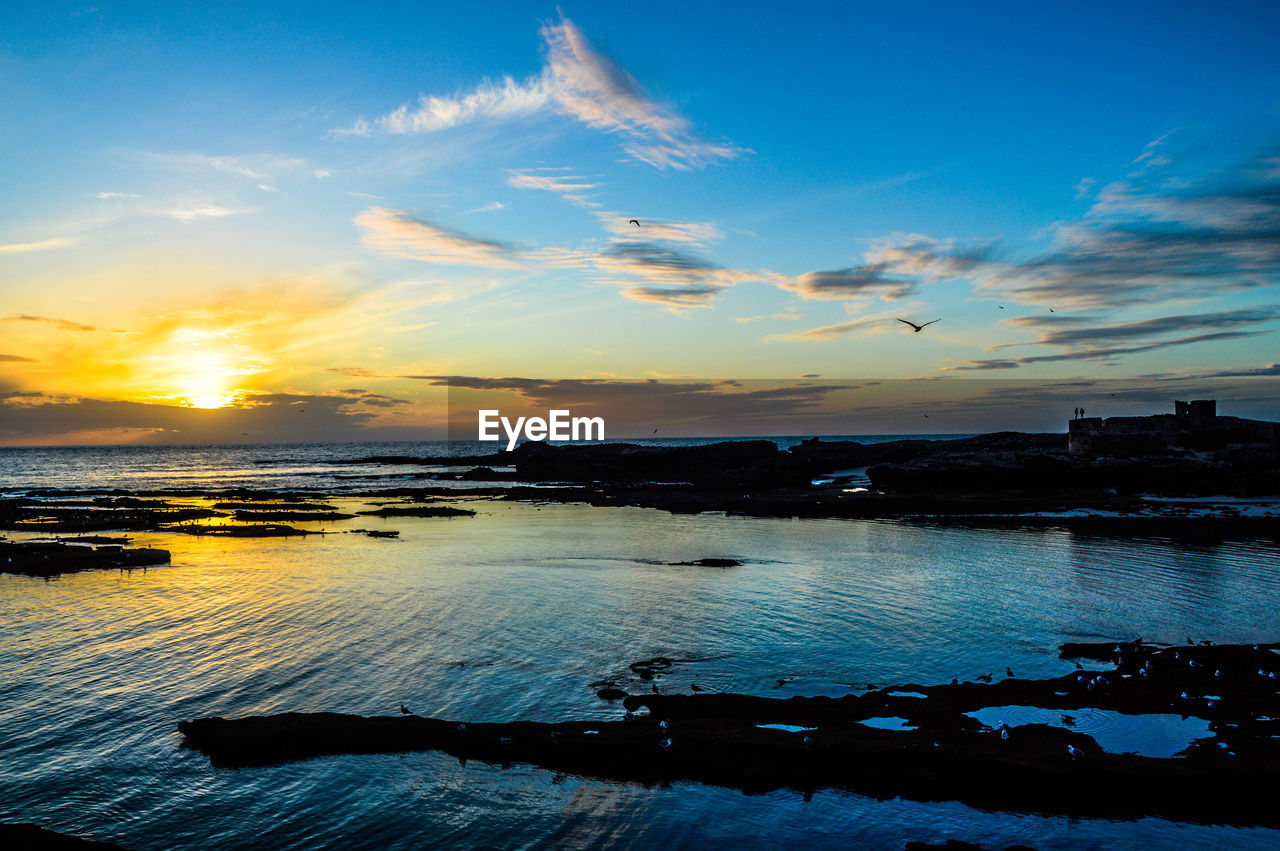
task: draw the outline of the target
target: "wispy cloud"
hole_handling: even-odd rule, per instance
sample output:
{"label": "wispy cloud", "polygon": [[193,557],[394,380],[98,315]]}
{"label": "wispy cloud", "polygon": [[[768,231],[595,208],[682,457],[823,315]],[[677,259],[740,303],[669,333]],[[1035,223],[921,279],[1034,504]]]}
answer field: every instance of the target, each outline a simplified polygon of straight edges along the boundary
{"label": "wispy cloud", "polygon": [[1277,151],[1269,149],[1231,167],[1207,174],[1171,174],[1173,158],[1155,152],[1163,148],[1163,138],[1149,146],[1137,160],[1140,168],[1123,181],[1103,186],[1085,218],[1055,227],[1053,244],[1048,250],[1026,258],[1013,257],[990,242],[962,248],[953,242],[917,235],[892,237],[866,253],[860,266],[803,274],[781,285],[807,298],[840,299],[870,296],[893,300],[917,291],[922,285],[951,280],[968,280],[980,295],[1021,303],[1092,309],[1134,308],[1169,302],[1204,300],[1227,293],[1252,290],[1280,284],[1280,174],[1274,166]]}
{"label": "wispy cloud", "polygon": [[343,375],[350,377],[365,378],[375,378],[379,379],[396,377],[359,367],[334,367],[325,369],[326,372]]}
{"label": "wispy cloud", "polygon": [[77,239],[71,237],[57,237],[33,242],[23,243],[0,244],[0,254],[10,254],[43,251],[66,247],[73,244]]}
{"label": "wispy cloud", "polygon": [[307,168],[306,161],[299,158],[269,154],[259,154],[228,156],[210,155],[199,153],[175,153],[146,151],[138,153],[141,158],[154,165],[184,171],[212,170],[235,174],[258,182],[273,178],[282,174],[295,172]]}
{"label": "wispy cloud", "polygon": [[590,210],[604,228],[618,241],[626,242],[637,240],[674,242],[690,245],[702,245],[719,240],[723,234],[716,224],[708,222],[672,221],[646,217],[642,220],[636,216],[602,209],[603,205],[592,197],[593,191],[599,188],[600,184],[580,175],[568,174],[565,168],[536,168],[508,170],[508,185],[521,189],[547,191],[560,195],[574,205]]}
{"label": "wispy cloud", "polygon": [[371,121],[361,118],[350,127],[334,132],[339,135],[367,136],[377,132],[397,134],[434,132],[482,120],[508,121],[551,110],[621,138],[624,151],[631,157],[660,169],[688,170],[739,157],[746,151],[729,142],[710,142],[697,135],[691,122],[672,108],[650,98],[639,83],[621,67],[593,49],[581,31],[564,16],[558,24],[544,26],[540,31],[547,59],[541,73],[520,82],[511,77],[483,82],[471,91],[449,96],[422,95],[418,100]]}
{"label": "wispy cloud", "polygon": [[525,190],[547,191],[558,194],[577,206],[590,208],[599,206],[598,202],[592,200],[588,194],[599,185],[580,176],[563,173],[566,169],[558,168],[539,168],[537,169],[518,169],[508,170],[507,183],[514,188]]}
{"label": "wispy cloud", "polygon": [[793,309],[789,309],[773,314],[766,314],[750,316],[733,317],[733,321],[740,323],[751,323],[759,321],[771,319],[795,321],[803,318],[801,313]]}
{"label": "wispy cloud", "polygon": [[0,363],[33,363],[38,362],[34,359],[16,355],[0,353]]}
{"label": "wispy cloud", "polygon": [[633,224],[629,218],[621,214],[600,212],[597,216],[604,228],[616,237],[628,241],[640,238],[651,241],[663,241],[694,245],[701,245],[717,241],[722,238],[723,234],[719,227],[711,222],[687,222],[646,219],[641,220],[639,225]]}
{"label": "wispy cloud", "polygon": [[1246,338],[1260,336],[1270,332],[1262,331],[1224,331],[1182,337],[1127,346],[1093,347],[1049,355],[1040,355],[970,361],[960,364],[943,366],[940,371],[957,371],[1003,369],[1029,364],[1071,361],[1089,361],[1105,364],[1113,363],[1118,356],[1193,344]]}
{"label": "wispy cloud", "polygon": [[876,296],[889,300],[898,300],[915,293],[916,287],[915,281],[893,274],[886,265],[873,265],[807,273],[781,283],[783,288],[794,292],[803,298],[832,300]]}
{"label": "wispy cloud", "polygon": [[855,334],[883,333],[893,328],[895,324],[894,317],[881,314],[872,316],[859,317],[850,321],[804,330],[775,335],[765,338],[766,342],[824,342]]}
{"label": "wispy cloud", "polygon": [[1238,368],[1206,373],[1196,376],[1204,378],[1247,377],[1273,377],[1280,376],[1280,363],[1272,363],[1266,366],[1255,368]]}
{"label": "wispy cloud", "polygon": [[362,232],[362,241],[365,246],[384,253],[445,265],[475,265],[500,267],[516,265],[516,248],[506,243],[476,238],[414,217],[407,213],[382,207],[372,207],[359,214],[354,221]]}
{"label": "wispy cloud", "polygon": [[897,301],[916,293],[922,285],[972,274],[988,260],[990,247],[986,245],[962,248],[950,241],[943,241],[916,234],[898,234],[880,242],[865,253],[861,265],[840,269],[809,272],[781,282],[780,286],[808,299],[835,300],[852,300],[877,298],[888,301]]}
{"label": "wispy cloud", "polygon": [[616,242],[589,259],[596,269],[610,279],[640,279],[642,283],[627,286],[621,291],[624,296],[634,300],[662,304],[678,312],[686,308],[707,306],[725,289],[747,280],[771,280],[779,276],[767,271],[755,272],[723,267],[674,247],[652,242]]}
{"label": "wispy cloud", "polygon": [[93,193],[92,197],[103,200],[114,199],[135,199],[141,197],[137,194],[131,193],[125,193],[106,191]]}
{"label": "wispy cloud", "polygon": [[[1007,320],[1007,324],[1040,329],[1042,333],[1036,343],[1056,347],[1073,348],[1181,333],[1193,330],[1207,329],[1220,330],[1269,322],[1280,318],[1280,306],[1267,306],[1240,310],[1166,316],[1110,325],[1084,325],[1085,317],[1023,317]],[[1005,344],[994,348],[1008,348],[1016,344]]]}
{"label": "wispy cloud", "polygon": [[232,209],[212,204],[193,204],[171,208],[161,211],[165,215],[183,222],[189,222],[204,218],[220,218],[238,214],[248,211]]}
{"label": "wispy cloud", "polygon": [[42,323],[54,325],[60,330],[87,332],[98,331],[97,327],[64,319],[22,314],[17,314],[6,317],[6,321]]}

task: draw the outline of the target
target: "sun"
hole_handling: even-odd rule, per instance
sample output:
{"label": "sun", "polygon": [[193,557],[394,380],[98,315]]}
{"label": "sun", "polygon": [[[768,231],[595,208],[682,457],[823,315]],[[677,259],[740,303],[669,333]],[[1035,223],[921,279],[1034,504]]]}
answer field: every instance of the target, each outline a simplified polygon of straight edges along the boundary
{"label": "sun", "polygon": [[203,409],[218,409],[234,404],[238,396],[230,383],[237,377],[237,373],[231,366],[227,357],[219,353],[205,351],[194,354],[179,378],[180,398],[187,406]]}

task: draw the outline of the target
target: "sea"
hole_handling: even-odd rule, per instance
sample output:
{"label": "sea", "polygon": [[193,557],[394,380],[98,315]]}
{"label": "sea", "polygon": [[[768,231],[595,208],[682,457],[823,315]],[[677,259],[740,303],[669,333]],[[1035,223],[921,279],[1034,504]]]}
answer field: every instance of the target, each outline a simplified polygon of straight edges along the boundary
{"label": "sea", "polygon": [[[841,695],[887,684],[926,685],[1012,669],[1020,677],[1056,676],[1074,668],[1056,652],[1065,641],[1115,640],[1248,642],[1280,639],[1280,549],[1269,539],[1187,540],[1074,531],[1066,526],[978,528],[900,521],[774,519],[553,503],[489,500],[460,495],[455,503],[478,512],[463,518],[367,518],[310,525],[329,534],[295,538],[235,539],[131,532],[132,544],[170,549],[173,564],[146,570],[85,572],[48,580],[0,574],[0,821],[28,822],[137,849],[500,848],[902,848],[907,842],[958,839],[997,848],[1275,848],[1280,831],[1146,819],[1121,821],[978,809],[958,803],[872,798],[840,790],[754,794],[688,782],[657,786],[601,781],[518,764],[502,766],[431,753],[334,756],[264,767],[223,769],[184,745],[175,725],[183,719],[296,711],[397,715],[402,704],[418,715],[473,721],[614,719],[622,707],[599,699],[591,684],[610,679],[630,690],[648,689],[627,666],[660,655],[676,661],[657,682],[663,692],[718,691],[768,696]],[[254,489],[311,490],[344,509],[366,510],[376,489],[435,484],[412,476],[423,469],[358,461],[378,455],[424,456],[471,451],[453,444],[360,444],[0,449],[0,496],[42,491]],[[1170,756],[1203,731],[1172,715],[1133,719],[1106,713],[1082,713],[1075,727],[1113,748]],[[670,565],[710,557],[739,559],[730,570]],[[353,528],[395,529],[397,540],[350,533]]]}

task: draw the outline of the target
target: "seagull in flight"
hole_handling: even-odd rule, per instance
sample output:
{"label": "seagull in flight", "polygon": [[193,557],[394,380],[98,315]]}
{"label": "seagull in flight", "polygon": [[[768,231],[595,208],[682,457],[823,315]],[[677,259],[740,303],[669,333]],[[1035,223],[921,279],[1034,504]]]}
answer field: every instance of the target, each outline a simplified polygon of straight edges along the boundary
{"label": "seagull in flight", "polygon": [[904,319],[899,318],[896,320],[912,327],[915,333],[918,333],[928,326],[940,321],[941,318],[919,325]]}
{"label": "seagull in flight", "polygon": [[640,227],[640,222],[636,219],[631,219],[630,218],[629,223],[636,225],[638,227]]}

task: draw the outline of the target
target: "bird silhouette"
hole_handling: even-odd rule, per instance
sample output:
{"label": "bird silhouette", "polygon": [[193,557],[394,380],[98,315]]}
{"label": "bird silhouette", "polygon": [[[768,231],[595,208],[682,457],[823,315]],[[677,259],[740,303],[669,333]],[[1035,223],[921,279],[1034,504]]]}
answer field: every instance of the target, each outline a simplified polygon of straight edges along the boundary
{"label": "bird silhouette", "polygon": [[899,318],[896,320],[912,327],[915,333],[918,333],[928,326],[940,321],[941,318],[919,325],[904,319]]}
{"label": "bird silhouette", "polygon": [[409,710],[406,705],[402,704],[400,710],[402,715],[406,715],[411,714]]}
{"label": "bird silhouette", "polygon": [[1049,312],[1051,312],[1051,313],[1055,312],[1053,308],[1049,308]]}
{"label": "bird silhouette", "polygon": [[691,684],[692,692],[702,692],[705,690],[699,686],[695,683]]}
{"label": "bird silhouette", "polygon": [[1004,306],[1000,305],[998,305],[998,309],[1003,310],[1005,309]]}
{"label": "bird silhouette", "polygon": [[635,225],[640,228],[640,224],[637,219],[631,219],[628,222]]}
{"label": "bird silhouette", "polygon": [[1006,675],[1011,678],[1015,676],[1013,671],[1012,671],[1010,667],[1006,667]]}

